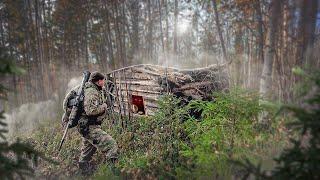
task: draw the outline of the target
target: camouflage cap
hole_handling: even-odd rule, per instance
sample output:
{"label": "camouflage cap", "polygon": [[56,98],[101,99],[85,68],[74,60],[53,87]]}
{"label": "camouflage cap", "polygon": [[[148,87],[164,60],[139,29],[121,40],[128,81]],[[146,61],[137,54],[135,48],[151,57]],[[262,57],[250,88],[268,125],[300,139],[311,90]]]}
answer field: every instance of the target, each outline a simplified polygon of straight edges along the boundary
{"label": "camouflage cap", "polygon": [[105,79],[105,76],[101,73],[97,71],[93,72],[92,72],[90,76],[89,81],[94,82],[98,81],[99,80]]}

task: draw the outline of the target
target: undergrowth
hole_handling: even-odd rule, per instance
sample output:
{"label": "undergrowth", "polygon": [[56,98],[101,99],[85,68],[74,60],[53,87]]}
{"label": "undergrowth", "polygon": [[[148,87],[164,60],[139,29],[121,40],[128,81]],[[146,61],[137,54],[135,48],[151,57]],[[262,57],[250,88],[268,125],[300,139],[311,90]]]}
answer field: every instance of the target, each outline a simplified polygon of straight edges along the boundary
{"label": "undergrowth", "polygon": [[[192,101],[186,106],[180,106],[180,100],[172,96],[164,96],[159,102],[159,111],[152,117],[147,117],[133,120],[129,123],[126,131],[120,133],[113,127],[108,130],[117,140],[121,149],[121,154],[119,162],[117,165],[127,176],[139,178],[147,177],[170,178],[190,178],[194,179],[203,178],[229,178],[239,171],[228,159],[244,159],[248,158],[253,161],[266,160],[265,168],[270,168],[273,164],[271,157],[279,153],[286,144],[285,129],[281,128],[283,118],[278,118],[273,124],[274,128],[270,131],[266,132],[259,131],[256,127],[256,120],[260,111],[266,109],[258,105],[258,95],[252,92],[237,90],[233,90],[229,93],[214,93],[215,102],[197,101]],[[196,112],[201,117],[195,117],[191,115]],[[273,113],[272,108],[267,108]]]}
{"label": "undergrowth", "polygon": [[[238,160],[249,159],[253,162],[265,161],[264,168],[268,169],[274,165],[271,158],[278,154],[286,145],[286,131],[282,126],[284,119],[280,118],[273,122],[273,129],[267,132],[259,131],[256,127],[258,113],[266,108],[259,106],[257,94],[248,91],[232,90],[229,94],[219,93],[214,94],[215,102],[197,101],[191,101],[187,106],[181,106],[180,99],[170,96],[163,96],[159,102],[159,109],[154,116],[132,119],[128,121],[125,129],[121,129],[121,124],[116,116],[111,116],[116,123],[111,125],[112,119],[106,119],[103,128],[115,138],[120,150],[120,158],[116,166],[120,174],[114,175],[103,162],[103,154],[94,155],[93,163],[97,169],[92,178],[97,179],[151,178],[166,179],[186,178],[191,179],[212,178],[230,178],[237,175],[240,171],[228,159],[234,159]],[[60,162],[60,165],[47,164],[43,161],[42,175],[51,177],[60,174],[68,176],[73,176],[77,174],[77,162],[80,152],[81,142],[80,135],[74,130],[69,133],[68,138],[59,156],[56,150],[62,135],[62,126],[58,122],[54,125],[45,125],[29,138],[40,151],[50,155]]]}
{"label": "undergrowth", "polygon": [[320,113],[320,71],[318,70],[312,73],[307,73],[301,69],[299,72],[304,81],[302,82],[308,84],[308,88],[306,88],[302,95],[303,98],[300,103],[282,106],[279,112],[289,112],[293,114],[292,119],[287,125],[289,129],[295,133],[295,136],[290,138],[290,146],[285,148],[278,157],[275,158],[276,165],[271,169],[267,171],[261,168],[261,166],[255,164],[248,160],[244,162],[237,162],[244,171],[243,178],[251,176],[257,179],[320,179],[320,168],[319,164],[320,160],[320,125],[319,121]]}

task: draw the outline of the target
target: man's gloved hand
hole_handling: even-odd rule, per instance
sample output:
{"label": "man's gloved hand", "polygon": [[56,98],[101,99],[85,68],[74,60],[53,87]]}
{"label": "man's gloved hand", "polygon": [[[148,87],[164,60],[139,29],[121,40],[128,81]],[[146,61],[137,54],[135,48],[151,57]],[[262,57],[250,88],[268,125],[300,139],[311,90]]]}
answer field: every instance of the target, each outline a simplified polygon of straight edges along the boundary
{"label": "man's gloved hand", "polygon": [[69,120],[67,124],[68,128],[72,128],[76,126],[73,121]]}
{"label": "man's gloved hand", "polygon": [[108,109],[108,105],[105,103],[103,103],[102,106],[105,110],[106,112]]}

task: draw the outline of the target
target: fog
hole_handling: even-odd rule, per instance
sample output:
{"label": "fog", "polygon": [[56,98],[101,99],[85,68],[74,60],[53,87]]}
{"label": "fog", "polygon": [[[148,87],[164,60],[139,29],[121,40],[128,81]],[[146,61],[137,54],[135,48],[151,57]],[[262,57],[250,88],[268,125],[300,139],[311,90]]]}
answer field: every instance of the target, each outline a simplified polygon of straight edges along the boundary
{"label": "fog", "polygon": [[41,125],[45,123],[49,123],[49,124],[53,123],[58,120],[59,120],[58,106],[57,100],[52,100],[44,101],[36,103],[29,103],[21,105],[19,108],[14,109],[8,114],[4,114],[6,121],[8,123],[8,127],[9,133],[8,131],[7,137],[10,141],[18,137],[24,137],[28,136]]}
{"label": "fog", "polygon": [[[8,125],[8,129],[9,131],[7,135],[8,140],[12,141],[18,137],[27,137],[37,130],[42,125],[48,126],[51,124],[56,124],[55,120],[56,121],[60,121],[61,116],[63,111],[62,106],[62,101],[65,95],[59,95],[63,97],[58,97],[58,95],[54,95],[52,99],[46,101],[42,101],[34,103],[29,103],[23,104],[17,108],[11,110],[10,113],[4,113],[5,121]],[[67,86],[62,87],[65,93],[69,92],[72,88],[81,83],[82,77],[75,77],[70,79]]]}

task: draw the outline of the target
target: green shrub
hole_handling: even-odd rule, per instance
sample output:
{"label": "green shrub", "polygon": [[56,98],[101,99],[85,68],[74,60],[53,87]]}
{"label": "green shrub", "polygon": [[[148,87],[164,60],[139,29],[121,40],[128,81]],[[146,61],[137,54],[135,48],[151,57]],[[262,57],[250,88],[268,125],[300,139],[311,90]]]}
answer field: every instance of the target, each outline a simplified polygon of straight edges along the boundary
{"label": "green shrub", "polygon": [[304,99],[304,104],[300,105],[284,105],[279,112],[288,111],[293,114],[293,120],[287,126],[299,135],[290,139],[291,145],[283,150],[279,157],[275,158],[277,164],[272,170],[268,171],[262,170],[260,165],[256,166],[252,162],[247,160],[244,162],[237,162],[244,171],[244,178],[253,175],[259,179],[320,179],[320,168],[319,164],[320,160],[320,93],[320,70],[311,75],[304,72],[298,71],[306,78],[305,82],[309,83],[308,87],[310,87],[308,91],[304,91],[305,98]]}
{"label": "green shrub", "polygon": [[[0,177],[4,179],[14,179],[18,177],[22,179],[28,176],[34,176],[34,170],[31,164],[37,165],[39,156],[40,157],[47,160],[42,154],[37,151],[29,144],[23,143],[18,140],[12,143],[7,142],[4,134],[8,132],[6,129],[7,124],[3,121],[2,122],[4,112],[0,112]],[[8,55],[6,48],[0,47],[0,75],[2,76],[6,74],[20,74],[24,72],[24,70],[18,67],[13,63],[14,59]],[[2,95],[6,94],[7,90],[4,86],[0,85],[0,94],[1,94],[0,98],[6,98]]]}
{"label": "green shrub", "polygon": [[[262,109],[258,104],[258,97],[255,93],[237,90],[231,90],[229,94],[219,93],[214,94],[215,102],[197,101],[192,101],[187,105],[181,106],[181,100],[172,96],[163,96],[159,102],[159,109],[154,116],[132,119],[127,121],[127,126],[124,130],[120,123],[111,126],[111,120],[106,120],[102,127],[115,138],[120,149],[120,158],[116,166],[116,171],[121,172],[120,176],[114,175],[107,165],[103,165],[103,154],[94,155],[93,163],[100,166],[94,175],[93,179],[116,178],[124,178],[131,177],[139,179],[146,178],[171,179],[180,178],[196,179],[205,178],[228,178],[239,172],[239,168],[229,161],[230,158],[241,160],[247,158],[255,162],[262,159],[266,160],[268,155],[274,153],[268,151],[269,147],[282,149],[283,135],[278,130],[282,121],[275,123],[273,133],[256,131],[256,122],[257,116]],[[43,164],[48,171],[48,175],[60,173],[70,176],[76,173],[81,141],[80,136],[76,130],[71,130],[64,146],[58,159],[61,163],[57,165]],[[57,154],[56,148],[62,135],[61,126],[58,122],[54,125],[44,125],[31,136],[37,150],[56,158]]]}
{"label": "green shrub", "polygon": [[250,147],[254,141],[255,135],[254,126],[256,117],[261,109],[258,104],[258,98],[254,93],[242,92],[238,90],[234,90],[227,94],[219,93],[215,94],[215,102],[209,102],[195,101],[190,103],[189,107],[194,108],[202,112],[200,120],[189,118],[183,125],[189,141],[183,142],[181,146],[180,154],[185,157],[192,159],[193,165],[195,167],[191,174],[195,177],[199,177],[208,175],[212,177],[223,176],[231,174],[232,168],[228,162],[228,158],[232,157],[239,158],[243,157],[248,152]]}
{"label": "green shrub", "polygon": [[[207,178],[228,177],[237,172],[236,167],[228,160],[231,158],[240,159],[244,159],[254,151],[259,150],[259,144],[266,140],[271,136],[267,133],[259,132],[255,129],[257,116],[262,109],[259,105],[257,93],[249,92],[234,89],[229,94],[221,93],[214,94],[215,102],[197,101],[192,101],[186,106],[182,106],[179,99],[169,95],[163,96],[159,102],[159,109],[154,116],[135,119],[131,120],[125,132],[114,131],[120,127],[106,127],[108,132],[112,132],[112,136],[115,137],[121,150],[121,155],[117,167],[123,171],[122,175],[131,174],[135,177],[141,178],[150,176],[160,178]],[[196,116],[200,113],[200,117]]]}

